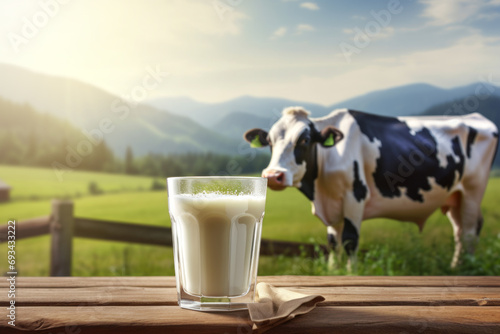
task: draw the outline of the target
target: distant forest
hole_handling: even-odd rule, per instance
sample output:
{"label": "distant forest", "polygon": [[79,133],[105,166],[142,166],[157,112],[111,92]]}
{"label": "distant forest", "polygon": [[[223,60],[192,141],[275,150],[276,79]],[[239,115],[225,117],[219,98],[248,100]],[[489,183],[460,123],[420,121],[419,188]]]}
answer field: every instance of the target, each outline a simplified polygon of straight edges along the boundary
{"label": "distant forest", "polygon": [[167,155],[152,153],[145,156],[136,157],[129,146],[125,153],[125,158],[121,158],[111,150],[104,140],[92,142],[84,134],[71,124],[50,115],[36,111],[30,105],[13,103],[0,98],[0,164],[46,167],[108,172],[167,177],[172,176],[201,175],[228,175],[247,174],[260,172],[267,164],[269,160],[269,154],[258,154],[242,156],[234,156],[210,153],[188,153]]}

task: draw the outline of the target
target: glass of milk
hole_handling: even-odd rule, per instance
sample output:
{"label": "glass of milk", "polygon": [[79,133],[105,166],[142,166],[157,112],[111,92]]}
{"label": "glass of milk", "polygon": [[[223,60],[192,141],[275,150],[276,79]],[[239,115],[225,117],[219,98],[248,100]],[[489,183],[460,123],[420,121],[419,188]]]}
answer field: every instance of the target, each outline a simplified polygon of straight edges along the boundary
{"label": "glass of milk", "polygon": [[176,279],[179,305],[183,308],[204,311],[227,311],[247,309],[247,304],[254,301],[262,225],[265,207],[267,179],[259,177],[173,177],[167,179],[169,213],[171,218]]}

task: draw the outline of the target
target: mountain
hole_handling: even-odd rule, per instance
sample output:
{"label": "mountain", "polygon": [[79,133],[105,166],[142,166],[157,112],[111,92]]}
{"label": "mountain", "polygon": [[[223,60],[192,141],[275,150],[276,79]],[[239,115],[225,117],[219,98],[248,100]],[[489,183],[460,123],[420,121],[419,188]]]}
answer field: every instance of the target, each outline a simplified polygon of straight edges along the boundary
{"label": "mountain", "polygon": [[173,97],[171,98],[162,98],[150,100],[147,100],[146,103],[158,109],[164,110],[168,110],[178,115],[182,115],[190,118],[196,121],[200,124],[211,124],[217,112],[217,104],[212,105],[196,101],[188,97]]}
{"label": "mountain", "polygon": [[[449,89],[443,89],[428,84],[419,83],[382,90],[376,91],[361,96],[346,100],[330,106],[331,110],[339,108],[348,108],[388,116],[406,116],[418,114],[436,105],[468,96],[474,96],[478,87],[482,87],[484,83],[475,83],[470,85]],[[488,84],[484,84],[484,88],[491,89],[495,95],[500,96],[500,88]]]}
{"label": "mountain", "polygon": [[261,127],[267,129],[279,118],[284,107],[296,105],[302,106],[311,111],[313,117],[322,117],[337,108],[350,108],[383,115],[396,116],[412,115],[420,113],[434,106],[448,102],[476,96],[478,89],[484,92],[491,89],[494,96],[500,96],[500,88],[480,83],[450,89],[444,89],[426,84],[415,84],[376,91],[329,106],[279,98],[265,98],[245,96],[219,103],[201,103],[185,97],[154,99],[135,105],[96,87],[76,80],[37,73],[13,65],[0,64],[0,97],[20,103],[28,103],[36,109],[68,121],[89,136],[102,136],[114,153],[123,156],[127,146],[131,146],[135,155],[140,156],[149,152],[156,153],[210,152],[231,154],[237,152],[243,132],[252,127]]}
{"label": "mountain", "polygon": [[[466,95],[459,99],[437,105],[430,108],[420,114],[424,116],[429,115],[442,115],[457,116],[474,112],[479,113],[494,122],[498,129],[500,129],[500,97],[496,96],[491,96],[487,97],[482,100],[477,99],[478,103],[474,109],[474,110],[467,111],[465,103],[466,104],[470,95]],[[497,153],[494,165],[500,168],[500,154],[497,149]]]}
{"label": "mountain", "polygon": [[109,170],[113,164],[115,158],[105,142],[97,142],[93,145],[87,141],[83,133],[67,122],[51,115],[38,112],[28,105],[14,103],[0,98],[0,163],[51,167],[54,163],[58,163],[59,169],[62,165],[72,168],[79,168],[89,170]]}
{"label": "mountain", "polygon": [[265,118],[270,121],[278,119],[283,108],[291,106],[302,106],[311,111],[314,116],[327,114],[331,109],[322,105],[313,103],[277,98],[261,97],[243,96],[228,101],[217,103],[204,103],[198,102],[186,97],[174,98],[164,98],[149,100],[146,102],[158,108],[168,110],[174,113],[187,116],[207,127],[213,127],[225,117],[233,112],[244,113]]}
{"label": "mountain", "polygon": [[116,154],[124,155],[127,146],[131,146],[135,155],[143,155],[149,152],[158,153],[175,153],[209,151],[220,153],[233,153],[237,151],[237,145],[221,134],[208,129],[200,125],[189,118],[178,115],[143,104],[130,103],[99,88],[76,80],[37,73],[16,66],[0,64],[0,96],[19,103],[28,103],[36,109],[68,121],[81,130],[93,135],[97,138],[101,135]]}
{"label": "mountain", "polygon": [[269,129],[272,124],[269,119],[251,114],[242,112],[234,112],[230,113],[224,117],[216,124],[211,127],[215,131],[218,129],[224,129],[224,134],[232,138],[237,139],[243,140],[242,135],[248,130],[252,128],[258,128]]}
{"label": "mountain", "polygon": [[[244,130],[264,123],[263,128],[268,129],[279,117],[282,109],[289,106],[302,106],[311,111],[313,117],[325,116],[335,109],[344,108],[354,109],[387,116],[405,116],[418,114],[433,106],[468,96],[474,96],[480,86],[482,92],[489,88],[495,95],[500,96],[500,88],[491,85],[480,83],[449,89],[443,89],[427,84],[417,83],[373,92],[328,106],[317,104],[279,98],[263,98],[248,96],[244,96],[224,102],[210,104],[198,102],[186,97],[153,99],[146,102],[156,107],[168,110],[175,114],[187,116],[207,127],[217,130],[224,129],[228,136],[234,139],[239,139]],[[244,117],[246,121],[239,121],[237,117]]]}

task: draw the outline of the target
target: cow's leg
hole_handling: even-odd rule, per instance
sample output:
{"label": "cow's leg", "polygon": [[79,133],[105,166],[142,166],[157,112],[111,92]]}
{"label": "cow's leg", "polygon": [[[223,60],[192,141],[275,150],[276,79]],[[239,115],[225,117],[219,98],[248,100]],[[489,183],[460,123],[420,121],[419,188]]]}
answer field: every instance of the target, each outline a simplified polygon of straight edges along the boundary
{"label": "cow's leg", "polygon": [[328,259],[328,267],[329,269],[333,269],[335,265],[338,261],[337,262],[337,257],[339,253],[339,244],[340,246],[341,242],[339,239],[340,233],[338,224],[334,226],[336,227],[330,226],[327,227],[327,237],[329,250]]}
{"label": "cow's leg", "polygon": [[480,203],[477,203],[473,200],[465,200],[463,204],[462,215],[462,239],[464,250],[469,254],[474,254],[476,245],[479,239],[479,235],[483,224],[483,219],[480,208]]}
{"label": "cow's leg", "polygon": [[359,234],[358,230],[350,219],[346,217],[344,220],[344,226],[342,234],[342,240],[344,249],[349,256],[355,255],[358,246],[359,240]]}
{"label": "cow's leg", "polygon": [[342,232],[342,244],[346,253],[349,257],[348,262],[348,270],[350,271],[355,269],[357,257],[357,252],[359,241],[359,235],[364,209],[365,199],[356,198],[353,193],[347,193],[344,199],[343,206],[344,220]]}
{"label": "cow's leg", "polygon": [[[474,253],[475,248],[483,222],[483,219],[480,210],[480,202],[477,202],[474,197],[463,195],[459,196],[455,194],[458,198],[453,206],[450,207],[447,216],[452,224],[454,235],[455,249],[451,265],[454,269],[459,263],[461,254],[464,250],[470,254]],[[467,201],[463,199],[467,197]]]}
{"label": "cow's leg", "polygon": [[462,230],[461,217],[459,208],[450,208],[450,210],[446,213],[452,225],[453,229],[454,238],[455,246],[454,254],[452,259],[451,266],[453,269],[457,266],[463,247],[461,235],[462,234]]}
{"label": "cow's leg", "polygon": [[338,232],[334,227],[330,226],[328,226],[327,229],[327,235],[328,245],[330,249],[336,252],[338,250],[339,240],[338,242],[338,237],[339,233]]}
{"label": "cow's leg", "polygon": [[344,249],[346,253],[349,257],[348,262],[348,271],[352,271],[356,266],[357,254],[357,250],[359,242],[359,229],[360,221],[356,225],[350,218],[344,217],[344,224],[342,234],[342,241]]}

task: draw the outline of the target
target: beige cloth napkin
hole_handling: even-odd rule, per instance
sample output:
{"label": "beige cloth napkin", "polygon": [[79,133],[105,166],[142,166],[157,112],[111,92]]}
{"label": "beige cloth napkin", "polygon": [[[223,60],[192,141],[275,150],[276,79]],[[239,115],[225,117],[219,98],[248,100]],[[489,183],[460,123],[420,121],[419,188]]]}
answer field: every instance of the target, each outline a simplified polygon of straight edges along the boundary
{"label": "beige cloth napkin", "polygon": [[277,288],[269,284],[261,282],[257,284],[256,293],[257,291],[256,303],[250,303],[248,306],[250,317],[254,324],[253,327],[255,333],[262,333],[278,325],[294,318],[298,315],[304,314],[309,312],[320,302],[326,299],[319,295],[307,295],[295,292],[282,288]]}

